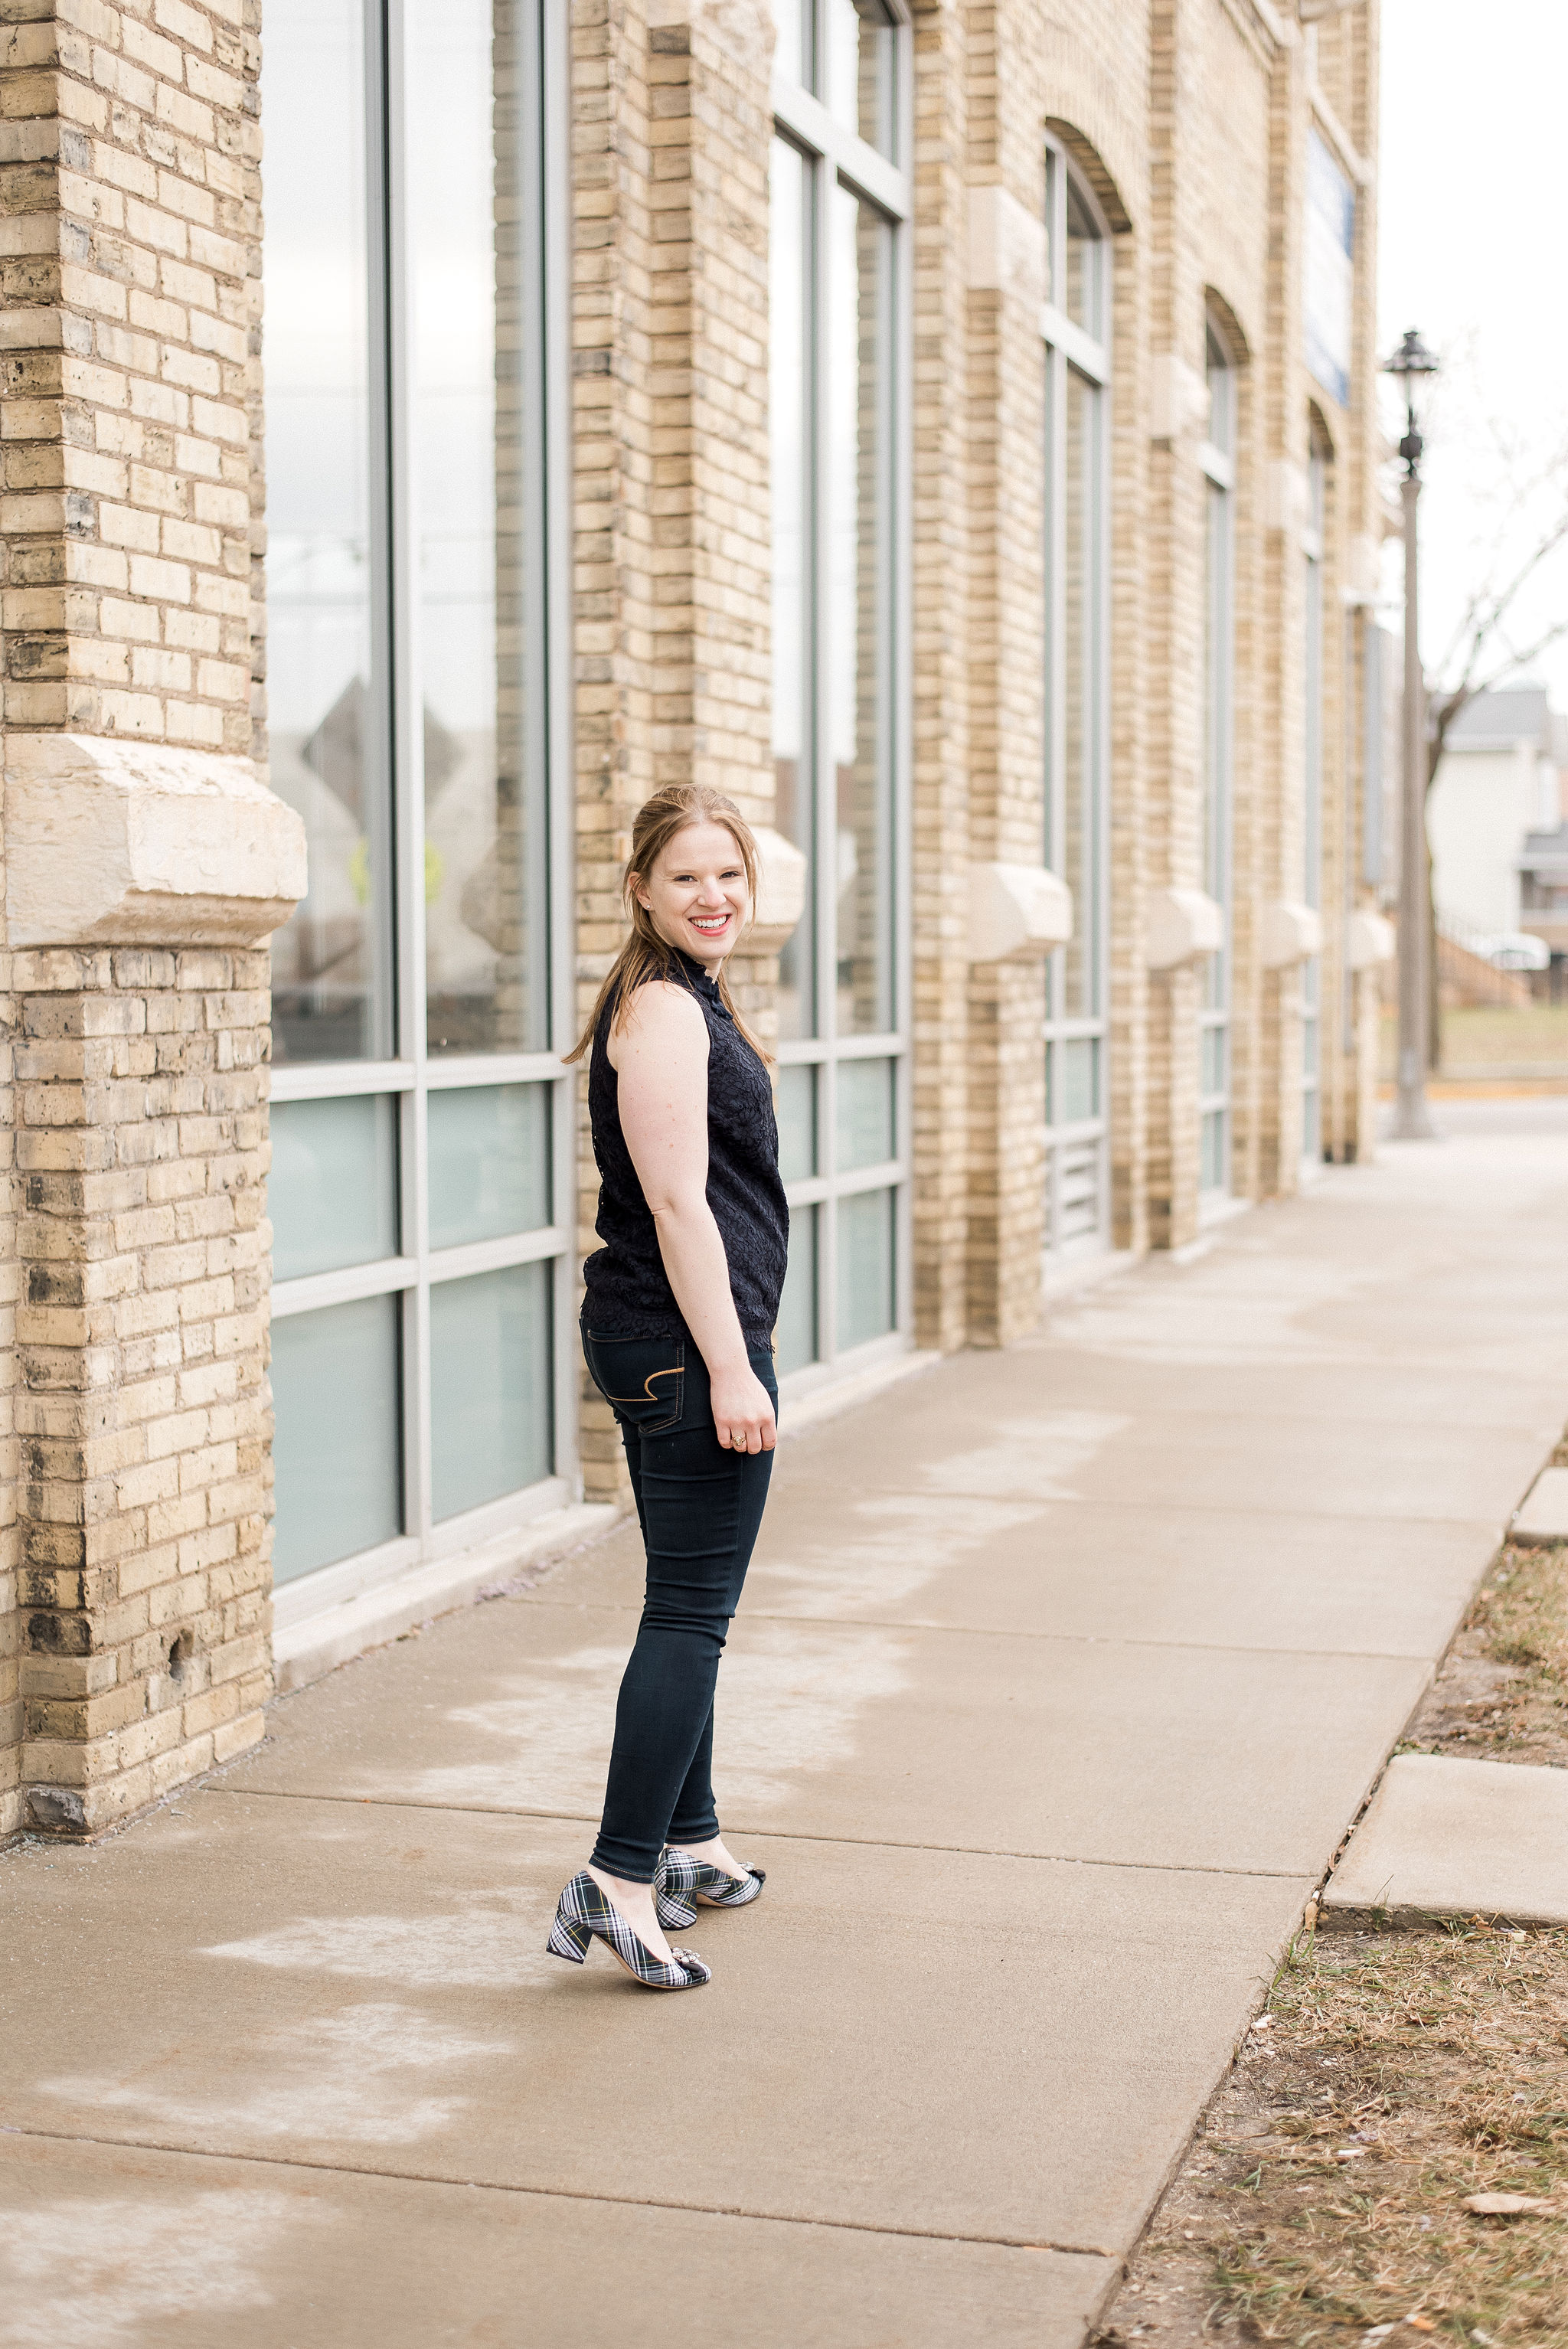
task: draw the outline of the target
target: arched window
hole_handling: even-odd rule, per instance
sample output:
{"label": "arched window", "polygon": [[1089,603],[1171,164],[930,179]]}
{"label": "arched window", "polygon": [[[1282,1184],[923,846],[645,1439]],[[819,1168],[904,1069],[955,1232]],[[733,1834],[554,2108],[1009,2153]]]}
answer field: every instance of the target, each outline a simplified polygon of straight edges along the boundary
{"label": "arched window", "polygon": [[773,731],[777,825],[808,857],[807,910],[779,958],[779,1093],[781,1157],[792,1214],[790,1264],[776,1340],[780,1375],[907,1341],[907,985],[900,946],[909,792],[905,450],[908,431],[911,42],[903,0],[794,0],[778,10],[770,204],[770,405],[773,584]]}
{"label": "arched window", "polygon": [[1048,298],[1042,312],[1045,375],[1046,681],[1045,862],[1073,889],[1075,936],[1049,957],[1046,976],[1046,1247],[1053,1257],[1103,1247],[1109,1238],[1107,1002],[1109,392],[1111,244],[1100,207],[1055,139],[1046,148],[1046,207],[1049,264]]}
{"label": "arched window", "polygon": [[1209,396],[1208,432],[1200,455],[1206,481],[1207,521],[1205,548],[1204,731],[1202,812],[1202,886],[1225,913],[1225,944],[1205,965],[1200,1017],[1201,1195],[1212,1201],[1229,1193],[1231,1175],[1231,948],[1234,629],[1233,503],[1237,432],[1237,383],[1233,358],[1221,326],[1211,316],[1206,326],[1206,374]]}

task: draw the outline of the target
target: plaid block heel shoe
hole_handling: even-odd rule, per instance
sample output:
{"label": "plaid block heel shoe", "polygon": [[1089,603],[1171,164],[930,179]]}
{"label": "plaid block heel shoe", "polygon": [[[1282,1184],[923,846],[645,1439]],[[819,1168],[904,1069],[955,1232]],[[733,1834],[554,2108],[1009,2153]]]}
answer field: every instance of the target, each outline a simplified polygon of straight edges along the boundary
{"label": "plaid block heel shoe", "polygon": [[587,1871],[582,1871],[564,1887],[546,1947],[549,1953],[579,1965],[585,1961],[593,1938],[599,1937],[627,1972],[643,1986],[656,1990],[678,1991],[707,1984],[712,1972],[701,1960],[684,1951],[674,1951],[675,1965],[666,1964],[653,1955]]}
{"label": "plaid block heel shoe", "polygon": [[696,1920],[697,1905],[739,1908],[758,1899],[767,1878],[765,1870],[748,1868],[746,1877],[738,1879],[679,1850],[665,1849],[655,1878],[655,1912],[662,1926],[684,1930]]}

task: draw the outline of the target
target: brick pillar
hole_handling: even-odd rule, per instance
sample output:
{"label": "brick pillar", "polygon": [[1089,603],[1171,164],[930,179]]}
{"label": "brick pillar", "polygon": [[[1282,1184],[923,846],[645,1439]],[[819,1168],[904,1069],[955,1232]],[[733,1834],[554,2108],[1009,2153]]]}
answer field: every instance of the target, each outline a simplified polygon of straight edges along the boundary
{"label": "brick pillar", "polygon": [[[17,1517],[18,1452],[15,1432],[15,1301],[18,1276],[15,1257],[15,1193],[14,1129],[13,1044],[15,1008],[11,993],[11,957],[0,951],[0,1840],[10,1836],[21,1823],[22,1706],[20,1690],[20,1617],[17,1610]],[[0,835],[0,889],[4,884],[4,842]]]}
{"label": "brick pillar", "polygon": [[[967,347],[970,422],[971,857],[978,864],[1039,864],[1045,838],[1045,496],[1040,455],[1045,435],[1044,374],[1038,313],[1049,284],[1040,123],[1008,103],[1008,74],[979,70],[976,58],[967,126],[973,170]],[[983,960],[974,964],[969,986],[971,1195],[969,1226],[969,1336],[978,1343],[1009,1344],[1039,1320],[1045,1164],[1044,986],[1040,964]],[[996,32],[980,11],[970,21],[977,49]]]}
{"label": "brick pillar", "polygon": [[[1254,780],[1245,820],[1254,833],[1255,904],[1300,900],[1305,882],[1305,558],[1300,537],[1305,520],[1309,382],[1302,367],[1302,248],[1308,123],[1303,47],[1298,44],[1277,49],[1269,77],[1269,326],[1254,373],[1259,409],[1256,447],[1268,482],[1261,521],[1261,621],[1255,661],[1259,713]],[[1298,1185],[1302,1144],[1303,1003],[1301,967],[1266,972],[1254,957],[1236,976],[1248,988],[1247,1014],[1255,1041],[1256,1190],[1261,1196],[1294,1194]],[[1325,592],[1325,635],[1338,624],[1332,593]],[[1333,1023],[1336,1007],[1326,1003],[1320,1034]],[[1326,808],[1334,761],[1325,756]]]}
{"label": "brick pillar", "polygon": [[913,1242],[915,1336],[919,1346],[946,1351],[963,1343],[967,1333],[966,1262],[969,1082],[965,869],[969,857],[969,720],[966,373],[953,358],[965,345],[967,255],[966,12],[955,0],[916,0],[913,26],[914,81],[913,616]]}
{"label": "brick pillar", "polygon": [[[1152,419],[1145,564],[1149,651],[1147,666],[1149,781],[1145,874],[1150,891],[1203,885],[1201,819],[1204,749],[1205,484],[1196,456],[1197,418],[1172,413]],[[1191,74],[1185,61],[1194,45],[1191,0],[1155,0],[1150,12],[1149,327],[1155,367],[1187,371],[1176,379],[1196,389],[1204,367],[1204,295]],[[1179,1247],[1197,1230],[1199,1176],[1199,976],[1190,966],[1152,974],[1148,995],[1148,1238],[1153,1247]]]}
{"label": "brick pillar", "polygon": [[21,1815],[43,1830],[89,1834],[259,1734],[267,1653],[265,1294],[266,937],[304,891],[303,828],[260,783],[251,761],[253,436],[259,399],[259,147],[254,0],[101,0],[86,9],[29,0],[14,9],[0,78],[0,202],[8,225],[0,280],[6,958],[17,1046],[14,1126],[20,1306],[5,1367],[19,1392],[17,1525]]}
{"label": "brick pillar", "polygon": [[21,1299],[15,1335],[21,1400],[22,1776],[33,1826],[79,1833],[102,1827],[258,1739],[270,1683],[270,1416],[264,1374],[267,955],[255,950],[60,947],[15,956]]}
{"label": "brick pillar", "polygon": [[1111,495],[1109,829],[1109,1097],[1113,1246],[1141,1254],[1150,1246],[1149,1210],[1150,1030],[1156,987],[1146,966],[1144,929],[1150,884],[1149,615],[1146,554],[1149,489],[1148,274],[1146,222],[1140,232],[1118,236],[1112,278],[1112,339],[1115,370],[1111,426]]}
{"label": "brick pillar", "polygon": [[[620,885],[634,812],[653,789],[651,552],[652,429],[647,318],[650,248],[646,13],[634,0],[583,0],[572,13],[573,243],[572,326],[573,504],[573,619],[578,1017],[585,1019],[623,934]],[[580,1456],[588,1500],[624,1501],[624,1470],[614,1418],[583,1375],[580,1404]],[[598,1180],[589,1137],[585,1087],[578,1087],[579,1254],[594,1247]]]}
{"label": "brick pillar", "polygon": [[[584,0],[573,16],[573,289],[576,722],[580,1014],[584,1018],[625,932],[619,892],[635,811],[656,786],[674,781],[710,782],[734,798],[754,825],[772,823],[767,379],[768,171],[772,22],[763,0]],[[622,1451],[610,1413],[584,1380],[580,1454],[589,1499],[626,1499]],[[767,1032],[777,957],[739,955],[729,976],[742,1009]],[[592,1250],[598,1183],[580,1095],[580,1245]]]}
{"label": "brick pillar", "polygon": [[[655,0],[650,11],[648,87],[650,152],[654,766],[655,781],[704,783],[733,798],[754,828],[772,826],[775,795],[771,742],[770,546],[768,374],[769,88],[774,32],[767,0]],[[764,1035],[774,1030],[777,953],[740,951],[727,974],[738,1004]]]}

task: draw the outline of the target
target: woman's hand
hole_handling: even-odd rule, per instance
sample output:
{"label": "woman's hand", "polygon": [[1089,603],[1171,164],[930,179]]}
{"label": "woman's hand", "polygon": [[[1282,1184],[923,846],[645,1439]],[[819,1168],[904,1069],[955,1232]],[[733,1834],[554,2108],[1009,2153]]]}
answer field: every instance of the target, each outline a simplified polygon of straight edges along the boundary
{"label": "woman's hand", "polygon": [[765,1386],[749,1367],[744,1363],[733,1369],[710,1373],[710,1397],[716,1431],[720,1445],[754,1454],[776,1448],[777,1432],[773,1403]]}

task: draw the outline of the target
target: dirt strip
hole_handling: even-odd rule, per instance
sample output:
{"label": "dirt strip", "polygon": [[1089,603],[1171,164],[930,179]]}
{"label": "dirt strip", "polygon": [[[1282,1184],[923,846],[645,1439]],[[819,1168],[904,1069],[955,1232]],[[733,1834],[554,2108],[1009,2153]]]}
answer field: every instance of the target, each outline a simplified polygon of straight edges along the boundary
{"label": "dirt strip", "polygon": [[[1568,2337],[1568,1933],[1509,1931],[1480,1918],[1450,1930],[1317,1935],[1295,1948],[1129,2270],[1128,2279],[1097,2338],[1100,2349],[1199,2349],[1199,2345],[1275,2341],[1297,2349],[1416,2349],[1416,2344],[1470,2343],[1490,2349],[1562,2349]],[[1568,1768],[1568,1546],[1507,1546],[1500,1552],[1399,1750]],[[1487,2211],[1466,2207],[1480,2195],[1505,2195],[1531,2207]],[[1553,1456],[1568,1465],[1568,1441]]]}

